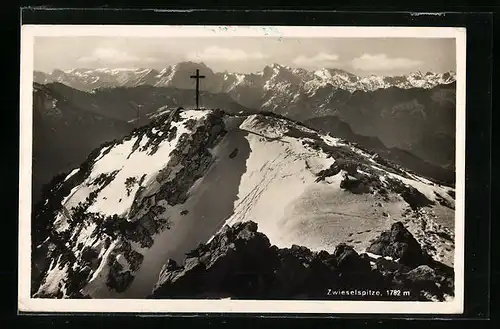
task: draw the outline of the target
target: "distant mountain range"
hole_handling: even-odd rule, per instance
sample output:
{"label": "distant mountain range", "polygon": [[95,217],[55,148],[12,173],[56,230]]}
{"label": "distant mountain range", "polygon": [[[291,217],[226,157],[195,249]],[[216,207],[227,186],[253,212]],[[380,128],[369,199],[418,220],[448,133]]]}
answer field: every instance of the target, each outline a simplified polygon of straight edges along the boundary
{"label": "distant mountain range", "polygon": [[429,89],[441,84],[447,84],[455,81],[455,72],[437,73],[430,72],[424,73],[417,71],[403,76],[381,76],[371,75],[364,78],[340,69],[328,68],[317,70],[308,70],[275,64],[265,67],[261,72],[245,74],[224,72],[214,72],[203,63],[181,62],[159,71],[154,69],[134,69],[126,68],[112,69],[106,68],[94,69],[78,68],[64,71],[57,69],[49,73],[36,71],[34,81],[40,83],[59,82],[80,90],[90,91],[96,88],[117,87],[134,87],[142,85],[147,85],[161,87],[192,88],[193,82],[188,75],[198,68],[206,77],[202,84],[202,89],[213,92],[228,92],[244,87],[252,87],[264,90],[269,90],[279,84],[283,86],[289,83],[300,85],[306,93],[312,93],[321,88],[329,85],[335,88],[346,90],[352,92],[359,90],[370,91],[395,87],[403,89],[414,88],[422,88]]}
{"label": "distant mountain range", "polygon": [[[205,108],[220,108],[233,113],[272,112],[305,123],[332,135],[342,137],[378,152],[412,170],[446,181],[453,181],[455,153],[455,105],[456,85],[454,72],[440,74],[415,72],[402,77],[360,77],[340,69],[326,69],[310,71],[274,64],[255,74],[215,73],[203,63],[183,62],[159,71],[148,69],[91,69],[55,70],[50,73],[34,72],[35,91],[46,90],[36,96],[35,112],[43,118],[35,122],[38,154],[35,161],[46,158],[48,171],[34,187],[39,187],[54,175],[82,161],[85,154],[105,141],[121,137],[135,127],[148,123],[151,115],[160,110],[179,107],[190,108],[195,106],[194,81],[189,77],[197,68],[206,78],[201,81],[201,106]],[[64,150],[73,145],[83,148],[80,155],[63,150],[58,153],[64,163],[61,167],[50,165],[52,156],[45,156],[56,151],[58,144],[69,144]]]}

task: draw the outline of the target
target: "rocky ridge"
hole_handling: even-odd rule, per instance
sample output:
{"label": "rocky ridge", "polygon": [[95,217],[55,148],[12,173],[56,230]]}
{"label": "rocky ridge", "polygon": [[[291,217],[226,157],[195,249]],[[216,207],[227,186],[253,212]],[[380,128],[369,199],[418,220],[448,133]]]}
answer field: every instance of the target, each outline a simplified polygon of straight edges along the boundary
{"label": "rocky ridge", "polygon": [[453,295],[453,269],[433,260],[422,248],[400,221],[395,223],[369,246],[366,253],[357,254],[353,247],[343,243],[339,244],[331,254],[325,251],[313,252],[306,247],[294,245],[289,248],[280,249],[270,243],[266,235],[258,231],[256,222],[249,221],[225,227],[208,243],[201,245],[187,254],[183,264],[178,264],[173,260],[169,259],[162,269],[158,281],[150,298],[221,298],[244,299],[307,299],[394,300],[443,301]]}

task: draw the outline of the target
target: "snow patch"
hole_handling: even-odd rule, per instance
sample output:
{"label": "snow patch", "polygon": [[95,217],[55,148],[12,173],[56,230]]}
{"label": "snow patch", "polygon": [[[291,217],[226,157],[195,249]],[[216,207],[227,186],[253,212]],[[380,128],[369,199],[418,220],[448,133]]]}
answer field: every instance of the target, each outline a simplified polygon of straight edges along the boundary
{"label": "snow patch", "polygon": [[59,213],[53,223],[54,228],[56,231],[56,232],[60,233],[70,228],[70,225],[67,219],[63,214]]}
{"label": "snow patch", "polygon": [[82,293],[88,295],[92,297],[99,293],[110,294],[106,283],[108,274],[110,269],[109,265],[109,259],[111,253],[120,241],[115,239],[111,244],[102,257],[100,264],[87,285],[81,290]]}
{"label": "snow patch", "polygon": [[62,268],[59,268],[60,256],[55,265],[55,266],[50,269],[47,274],[43,283],[39,288],[39,292],[51,294],[49,293],[56,293],[59,289],[59,284],[64,282],[68,275],[69,264],[65,264]]}
{"label": "snow patch", "polygon": [[[179,113],[182,121],[170,123],[178,130],[175,137],[172,141],[163,140],[159,143],[156,151],[153,155],[141,150],[149,140],[147,135],[135,136],[113,147],[105,154],[103,149],[99,158],[94,164],[91,172],[85,181],[77,191],[72,191],[69,197],[64,200],[64,205],[68,200],[72,207],[84,201],[91,192],[100,188],[90,183],[104,173],[108,175],[115,171],[116,175],[98,194],[94,202],[89,206],[88,211],[99,213],[108,216],[117,215],[122,216],[127,215],[140,187],[138,180],[145,174],[143,186],[147,186],[156,176],[168,163],[171,152],[175,149],[180,137],[185,133],[191,133],[184,125],[185,120],[192,119],[199,121],[208,115],[209,111],[190,110]],[[127,191],[125,182],[130,178],[136,178],[136,182]],[[140,137],[139,147],[134,150],[134,146]]]}
{"label": "snow patch", "polygon": [[94,223],[89,223],[88,222],[80,224],[84,227],[82,227],[78,236],[75,243],[77,245],[80,243],[85,244],[97,227],[98,226]]}
{"label": "snow patch", "polygon": [[64,180],[65,181],[66,181],[76,174],[78,171],[79,173],[80,168],[76,168],[74,169],[68,174]]}
{"label": "snow patch", "polygon": [[395,260],[392,257],[388,256],[383,256],[371,253],[365,251],[364,253],[368,255],[369,257],[374,259],[383,258],[387,260],[391,261]]}

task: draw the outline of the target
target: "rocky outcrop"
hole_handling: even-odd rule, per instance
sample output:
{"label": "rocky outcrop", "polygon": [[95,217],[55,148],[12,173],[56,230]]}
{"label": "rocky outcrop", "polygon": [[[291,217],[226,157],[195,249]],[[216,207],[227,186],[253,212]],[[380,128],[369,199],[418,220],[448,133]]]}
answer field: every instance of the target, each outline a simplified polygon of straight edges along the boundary
{"label": "rocky outcrop", "polygon": [[390,257],[395,260],[398,259],[400,263],[410,266],[415,266],[427,263],[429,259],[429,257],[422,249],[417,241],[401,222],[395,222],[389,231],[382,232],[380,236],[367,248],[367,252],[383,256]]}
{"label": "rocky outcrop", "polygon": [[[226,133],[222,118],[223,112],[219,110],[214,110],[203,124],[199,125],[194,132],[190,135],[186,133],[180,136],[177,147],[172,151],[168,164],[156,178],[157,181],[161,186],[158,192],[153,195],[142,195],[138,192],[135,200],[129,215],[130,218],[135,218],[140,209],[147,209],[146,213],[138,219],[140,221],[143,217],[157,218],[154,208],[158,202],[150,202],[153,198],[157,201],[164,200],[170,205],[174,205],[184,203],[187,198],[187,193],[189,189],[197,179],[203,176],[212,163],[213,157],[209,151]],[[175,172],[175,176],[171,173]]]}
{"label": "rocky outcrop", "polygon": [[122,242],[120,246],[112,251],[112,257],[108,257],[108,264],[110,268],[107,278],[107,286],[118,292],[122,292],[126,290],[132,282],[134,278],[133,273],[139,269],[139,267],[143,260],[143,255],[132,249],[130,243]]}
{"label": "rocky outcrop", "polygon": [[[453,294],[452,274],[432,262],[417,267],[409,264],[421,263],[424,259],[418,244],[405,228],[398,225],[393,226],[388,238],[385,233],[378,243],[382,245],[376,251],[386,254],[402,256],[406,263],[401,263],[381,257],[377,259],[372,258],[366,254],[359,254],[349,245],[339,244],[331,254],[326,251],[314,252],[305,247],[294,245],[290,248],[280,249],[272,245],[266,235],[257,231],[257,224],[250,221],[224,227],[208,244],[201,244],[187,255],[183,264],[178,264],[169,258],[162,269],[157,283],[152,293],[148,298],[158,299],[165,298],[218,298],[251,299],[312,299],[410,300],[443,300],[446,294]],[[410,257],[416,257],[420,261],[410,262]]]}

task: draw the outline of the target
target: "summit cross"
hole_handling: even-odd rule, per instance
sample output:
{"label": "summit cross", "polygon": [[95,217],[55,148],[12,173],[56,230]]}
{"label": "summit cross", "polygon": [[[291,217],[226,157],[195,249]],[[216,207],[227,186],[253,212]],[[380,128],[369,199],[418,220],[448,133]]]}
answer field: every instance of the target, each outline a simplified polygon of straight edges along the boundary
{"label": "summit cross", "polygon": [[196,69],[196,75],[191,75],[190,78],[192,78],[196,79],[196,109],[199,109],[199,83],[200,79],[205,78],[205,76],[199,74],[199,69]]}

